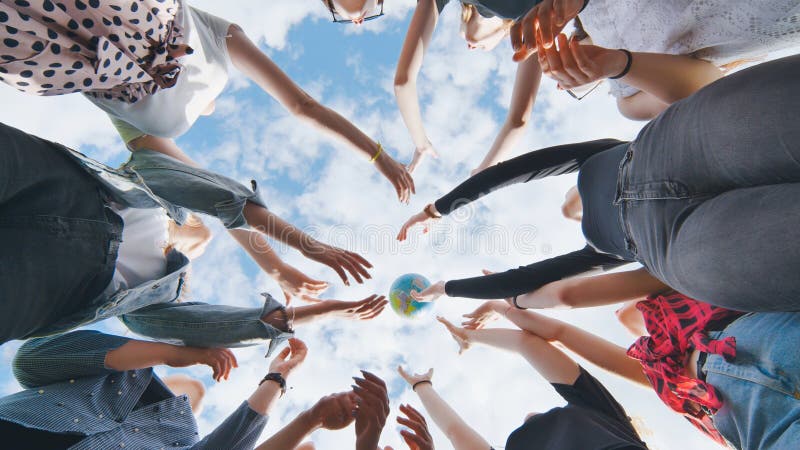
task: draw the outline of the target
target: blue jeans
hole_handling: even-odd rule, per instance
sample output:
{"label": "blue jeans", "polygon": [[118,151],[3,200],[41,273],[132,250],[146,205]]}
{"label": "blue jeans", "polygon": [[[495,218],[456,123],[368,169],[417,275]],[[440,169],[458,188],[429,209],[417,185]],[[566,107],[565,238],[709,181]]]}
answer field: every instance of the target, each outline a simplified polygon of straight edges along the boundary
{"label": "blue jeans", "polygon": [[260,319],[283,306],[268,294],[263,294],[266,300],[262,307],[250,308],[236,307],[224,305],[213,305],[196,302],[173,302],[154,305],[120,316],[120,320],[133,332],[161,341],[181,345],[204,347],[239,347],[257,344],[269,339],[269,354],[281,343],[293,334],[277,330]]}
{"label": "blue jeans", "polygon": [[746,311],[800,311],[800,120],[800,55],[758,65],[718,80],[688,98],[674,104],[642,130],[620,166],[617,195],[622,224],[625,228],[627,247],[651,273],[676,290],[696,299],[731,309]]}
{"label": "blue jeans", "polygon": [[743,449],[779,450],[794,449],[800,447],[800,353],[797,346],[800,341],[800,313],[784,312],[780,313],[753,313],[741,317],[726,327],[723,331],[710,334],[713,339],[721,339],[732,335],[736,338],[737,356],[733,362],[727,363],[722,356],[710,354],[701,370],[706,373],[706,381],[721,392],[724,406],[711,417],[717,429],[732,446]]}
{"label": "blue jeans", "polygon": [[[130,186],[119,184],[120,179],[107,176],[95,177],[90,173],[99,163],[84,167],[62,147],[0,123],[0,344],[10,340],[62,332],[107,317],[125,314],[125,321],[134,331],[154,339],[199,346],[239,346],[270,340],[270,351],[289,335],[258,320],[283,305],[268,296],[262,308],[247,308],[174,302],[180,295],[186,258],[175,250],[168,255],[168,273],[160,279],[109,296],[105,291],[113,276],[123,225],[122,221],[108,206],[111,194],[103,179],[115,181],[127,193]],[[212,174],[176,166],[172,172],[157,154],[143,159],[151,168],[148,177],[160,182],[160,191],[170,195],[177,187],[169,186],[156,175],[174,173],[170,179],[177,180],[181,173],[192,171],[179,184],[182,193],[173,195],[202,208],[206,197],[211,196],[216,209],[205,207],[235,225],[241,218],[240,210],[231,209],[232,205],[241,205],[256,194]]]}
{"label": "blue jeans", "polygon": [[74,161],[62,152],[53,150],[51,143],[0,123],[0,343],[29,336],[44,326],[55,322],[74,311],[90,307],[94,299],[101,294],[112,278],[122,229],[121,220],[105,206],[104,194],[92,177]]}

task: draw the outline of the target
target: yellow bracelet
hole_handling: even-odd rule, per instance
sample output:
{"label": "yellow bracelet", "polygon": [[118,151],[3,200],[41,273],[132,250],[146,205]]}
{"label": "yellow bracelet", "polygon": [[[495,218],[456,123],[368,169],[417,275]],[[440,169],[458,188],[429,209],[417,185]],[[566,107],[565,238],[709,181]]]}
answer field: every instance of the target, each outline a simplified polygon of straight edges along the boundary
{"label": "yellow bracelet", "polygon": [[378,151],[372,157],[370,160],[371,163],[374,163],[383,151],[383,148],[381,143],[379,142],[377,143],[378,149]]}

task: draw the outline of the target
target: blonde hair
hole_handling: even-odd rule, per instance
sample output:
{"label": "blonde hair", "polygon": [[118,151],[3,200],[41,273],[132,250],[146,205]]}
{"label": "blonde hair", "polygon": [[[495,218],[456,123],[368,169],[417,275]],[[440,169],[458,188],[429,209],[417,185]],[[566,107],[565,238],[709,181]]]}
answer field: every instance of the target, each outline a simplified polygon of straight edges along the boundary
{"label": "blonde hair", "polygon": [[[461,28],[463,32],[466,26],[472,18],[479,14],[475,5],[465,3],[461,2],[462,9],[461,14]],[[503,19],[503,27],[507,32],[515,22],[511,19]]]}

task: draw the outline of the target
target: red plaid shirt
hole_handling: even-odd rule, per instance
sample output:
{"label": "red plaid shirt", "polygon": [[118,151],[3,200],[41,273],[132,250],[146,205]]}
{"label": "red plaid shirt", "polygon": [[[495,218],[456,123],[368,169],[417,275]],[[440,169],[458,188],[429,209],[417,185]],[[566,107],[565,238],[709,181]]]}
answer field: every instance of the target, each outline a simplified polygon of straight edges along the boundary
{"label": "red plaid shirt", "polygon": [[697,301],[678,293],[671,293],[666,295],[652,296],[636,305],[643,315],[646,327],[650,335],[641,337],[628,349],[627,354],[641,363],[644,373],[662,401],[675,411],[681,414],[694,425],[714,440],[724,445],[725,441],[715,428],[707,412],[714,413],[722,406],[722,399],[714,387],[698,379],[690,378],[685,375],[689,357],[694,349],[704,352],[720,355],[729,361],[736,357],[736,345],[734,336],[719,340],[711,340],[706,332],[713,330],[719,330],[745,313],[726,309]]}

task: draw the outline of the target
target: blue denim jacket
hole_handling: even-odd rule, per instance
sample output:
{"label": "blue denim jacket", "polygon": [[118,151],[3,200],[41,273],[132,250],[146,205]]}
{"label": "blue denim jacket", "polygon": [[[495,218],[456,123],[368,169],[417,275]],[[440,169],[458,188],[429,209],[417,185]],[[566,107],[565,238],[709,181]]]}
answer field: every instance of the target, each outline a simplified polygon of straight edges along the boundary
{"label": "blue denim jacket", "polygon": [[[45,336],[64,332],[77,327],[112,317],[121,317],[126,324],[137,333],[160,340],[181,344],[206,347],[247,345],[270,339],[269,352],[291,335],[262,322],[260,318],[283,306],[267,294],[263,307],[241,308],[199,303],[178,303],[190,261],[185,255],[173,250],[167,256],[167,268],[165,276],[130,289],[104,293],[92,301],[87,301],[84,307],[36,331],[35,336]],[[175,159],[155,151],[141,150],[133,152],[129,160],[118,169],[113,169],[63,145],[53,144],[72,158],[99,182],[108,200],[130,207],[141,208],[163,208],[173,220],[181,224],[185,219],[189,210],[218,217],[227,228],[247,228],[242,211],[247,201],[263,206],[254,181],[252,190],[229,178],[201,169],[191,167]]]}
{"label": "blue denim jacket", "polygon": [[[253,449],[269,418],[253,411],[245,401],[224,421],[201,440],[196,423],[186,396],[175,397],[150,368],[120,372],[105,367],[106,354],[130,341],[126,338],[90,331],[77,331],[63,335],[30,340],[21,347],[13,363],[14,374],[26,390],[0,398],[0,419],[30,428],[53,432],[85,436],[80,442],[69,448],[76,450],[104,450],[115,448],[239,450]],[[138,404],[146,390],[151,394],[147,397],[157,401],[147,405]],[[9,439],[14,436],[2,436]]]}

